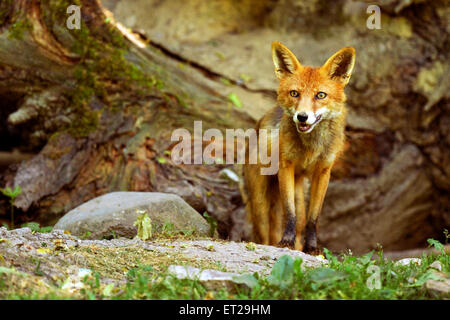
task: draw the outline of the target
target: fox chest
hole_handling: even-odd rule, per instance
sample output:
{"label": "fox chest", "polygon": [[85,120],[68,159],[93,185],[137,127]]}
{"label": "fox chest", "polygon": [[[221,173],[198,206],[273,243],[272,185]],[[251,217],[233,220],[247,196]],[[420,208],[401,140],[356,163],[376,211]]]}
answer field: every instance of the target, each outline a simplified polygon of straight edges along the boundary
{"label": "fox chest", "polygon": [[286,162],[292,163],[295,167],[296,174],[297,173],[308,171],[314,166],[321,157],[323,149],[321,146],[317,148],[311,148],[299,147],[298,145],[290,144],[288,145],[284,145],[280,152],[280,156],[282,162]]}

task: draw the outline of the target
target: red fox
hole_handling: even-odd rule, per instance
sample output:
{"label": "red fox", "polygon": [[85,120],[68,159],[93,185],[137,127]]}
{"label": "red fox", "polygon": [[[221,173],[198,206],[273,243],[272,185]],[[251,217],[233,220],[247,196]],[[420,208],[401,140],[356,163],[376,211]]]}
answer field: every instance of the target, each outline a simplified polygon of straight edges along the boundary
{"label": "red fox", "polygon": [[[344,88],[349,81],[355,62],[355,50],[351,47],[343,48],[333,55],[320,67],[303,66],[289,49],[279,42],[273,42],[272,47],[272,55],[279,86],[277,93],[277,106],[266,113],[258,122],[256,128],[257,133],[261,129],[279,129],[279,167],[277,175],[261,175],[260,170],[263,166],[259,160],[256,164],[245,164],[243,172],[245,189],[247,201],[246,208],[249,220],[253,226],[253,241],[260,243],[292,248],[314,254],[319,252],[317,244],[317,223],[329,182],[331,168],[344,147],[346,113]],[[311,182],[309,204],[307,214],[304,201],[304,183],[307,178]]]}

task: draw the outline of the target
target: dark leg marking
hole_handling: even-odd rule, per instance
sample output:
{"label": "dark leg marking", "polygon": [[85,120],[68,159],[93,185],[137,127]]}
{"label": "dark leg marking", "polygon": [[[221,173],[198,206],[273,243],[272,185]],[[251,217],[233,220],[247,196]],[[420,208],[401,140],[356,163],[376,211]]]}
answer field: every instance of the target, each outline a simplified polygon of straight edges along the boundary
{"label": "dark leg marking", "polygon": [[306,226],[306,235],[305,246],[304,251],[307,253],[314,254],[318,254],[319,250],[318,251],[317,240],[317,228],[316,221],[308,221],[307,225]]}
{"label": "dark leg marking", "polygon": [[288,247],[293,249],[295,247],[296,233],[296,216],[291,214],[287,217],[286,225],[283,236],[281,240],[278,245],[278,246],[283,247]]}

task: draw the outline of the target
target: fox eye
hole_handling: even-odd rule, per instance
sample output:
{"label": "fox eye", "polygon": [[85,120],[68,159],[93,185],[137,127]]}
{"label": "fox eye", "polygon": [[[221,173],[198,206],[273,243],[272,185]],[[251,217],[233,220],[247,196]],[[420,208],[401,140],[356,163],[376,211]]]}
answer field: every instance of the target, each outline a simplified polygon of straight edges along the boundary
{"label": "fox eye", "polygon": [[324,99],[327,95],[327,94],[323,92],[319,92],[316,94],[316,98],[319,99]]}
{"label": "fox eye", "polygon": [[298,91],[294,90],[291,90],[290,92],[290,96],[295,97],[299,97],[299,95],[300,95]]}

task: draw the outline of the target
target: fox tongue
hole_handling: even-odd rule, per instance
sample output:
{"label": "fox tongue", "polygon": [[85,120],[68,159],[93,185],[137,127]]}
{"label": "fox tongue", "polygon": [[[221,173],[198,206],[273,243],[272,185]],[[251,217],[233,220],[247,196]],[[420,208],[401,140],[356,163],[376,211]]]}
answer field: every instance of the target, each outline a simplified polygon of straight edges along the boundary
{"label": "fox tongue", "polygon": [[310,129],[311,127],[311,125],[303,124],[296,124],[298,130],[301,131],[306,131]]}
{"label": "fox tongue", "polygon": [[321,115],[319,115],[314,123],[310,124],[302,123],[296,123],[297,130],[303,132],[305,132],[309,130],[310,128],[321,120]]}

